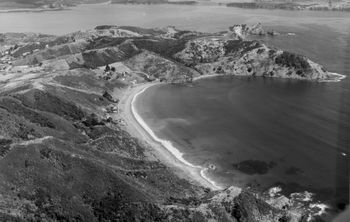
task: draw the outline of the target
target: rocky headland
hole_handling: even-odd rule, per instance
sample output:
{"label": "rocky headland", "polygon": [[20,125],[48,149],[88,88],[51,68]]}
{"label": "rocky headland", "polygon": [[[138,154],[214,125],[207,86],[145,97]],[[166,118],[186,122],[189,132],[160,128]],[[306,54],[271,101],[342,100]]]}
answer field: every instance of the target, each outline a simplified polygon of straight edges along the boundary
{"label": "rocky headland", "polygon": [[302,207],[285,197],[273,201],[240,188],[213,189],[208,183],[196,179],[195,174],[154,143],[148,143],[135,128],[139,128],[130,113],[130,100],[147,85],[161,82],[176,83],[188,83],[199,77],[218,75],[238,75],[289,78],[313,81],[338,80],[339,76],[328,72],[320,65],[303,56],[269,47],[257,41],[246,41],[231,30],[215,33],[206,33],[179,30],[173,27],[158,29],[149,29],[125,26],[99,26],[92,30],[75,32],[63,36],[23,33],[6,33],[0,35],[1,56],[0,73],[0,221],[248,221],[306,221],[318,208],[312,210]]}

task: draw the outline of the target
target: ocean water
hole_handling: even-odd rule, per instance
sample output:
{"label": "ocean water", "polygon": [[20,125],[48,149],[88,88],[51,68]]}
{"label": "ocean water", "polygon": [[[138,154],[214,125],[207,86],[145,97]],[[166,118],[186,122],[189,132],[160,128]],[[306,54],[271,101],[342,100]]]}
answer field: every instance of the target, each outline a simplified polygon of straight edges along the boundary
{"label": "ocean water", "polygon": [[[316,198],[336,208],[349,201],[349,155],[350,133],[350,77],[338,83],[319,83],[290,80],[236,77],[219,77],[197,81],[192,87],[164,85],[151,88],[139,97],[136,105],[140,114],[158,137],[171,141],[175,147],[184,153],[184,158],[195,165],[215,167],[207,174],[223,186],[235,185],[244,187],[248,186],[259,191],[278,185],[282,187],[283,192],[287,195],[294,192],[309,191],[316,194]],[[0,32],[36,32],[52,34],[63,34],[83,29],[89,29],[101,24],[132,25],[146,27],[164,27],[172,24],[179,28],[211,32],[221,31],[234,24],[246,23],[250,25],[261,22],[266,29],[273,29],[283,35],[272,37],[254,38],[271,46],[303,54],[323,65],[330,71],[350,76],[350,13],[270,10],[256,10],[229,8],[223,6],[139,5],[115,5],[98,4],[94,5],[82,5],[69,10],[34,13],[0,13]],[[292,32],[296,35],[286,35]]]}
{"label": "ocean water", "polygon": [[[261,191],[277,186],[282,187],[282,193],[287,196],[292,193],[308,191],[315,194],[314,201],[325,203],[334,211],[349,202],[349,155],[350,133],[350,81],[349,77],[338,83],[324,83],[279,79],[239,77],[219,77],[197,81],[190,87],[186,86],[164,85],[151,88],[141,95],[138,104],[140,114],[159,137],[173,142],[174,146],[184,153],[184,158],[193,164],[216,168],[210,171],[209,176],[223,186],[235,185]],[[304,22],[291,24],[283,17],[278,24],[267,18],[263,23],[281,33],[295,33],[295,35],[284,35],[266,38],[255,38],[271,46],[299,53],[308,56],[314,61],[324,65],[328,70],[350,76],[350,45],[349,24],[340,23],[332,25],[326,20]]]}
{"label": "ocean water", "polygon": [[0,32],[37,32],[51,34],[64,34],[80,30],[90,29],[102,24],[125,25],[132,25],[146,27],[164,27],[171,25],[184,29],[214,32],[225,30],[231,25],[240,23],[253,24],[260,22],[267,26],[297,27],[305,29],[304,25],[313,24],[332,27],[338,31],[349,33],[350,13],[332,12],[293,11],[275,10],[257,10],[243,9],[221,6],[195,5],[191,6],[181,5],[128,5],[88,4],[61,11],[34,12],[12,13],[0,13]]}
{"label": "ocean water", "polygon": [[[333,83],[314,83],[303,81],[272,79],[236,77],[218,77],[198,81],[191,87],[168,85],[157,86],[149,89],[141,96],[137,102],[138,112],[157,135],[161,138],[172,141],[174,146],[184,153],[184,158],[195,165],[209,167],[214,164],[216,169],[211,171],[210,176],[223,186],[236,185],[242,187],[249,186],[258,190],[262,191],[278,184],[282,186],[287,195],[294,192],[310,191],[317,194],[316,198],[333,205],[347,200],[348,194],[349,157],[343,154],[349,155],[348,149],[350,129],[350,123],[348,115],[350,105],[344,97],[341,84]],[[234,167],[238,162],[258,160],[258,165],[251,164],[246,171],[241,171]]]}

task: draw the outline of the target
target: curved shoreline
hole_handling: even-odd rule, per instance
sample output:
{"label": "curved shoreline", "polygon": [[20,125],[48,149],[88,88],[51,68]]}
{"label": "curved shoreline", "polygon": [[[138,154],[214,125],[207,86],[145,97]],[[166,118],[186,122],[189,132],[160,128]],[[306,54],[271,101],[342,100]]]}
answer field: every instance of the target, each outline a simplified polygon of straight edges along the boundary
{"label": "curved shoreline", "polygon": [[[165,161],[167,165],[172,165],[191,175],[190,179],[195,181],[199,183],[204,186],[208,186],[214,190],[219,190],[224,188],[220,186],[215,182],[206,175],[206,172],[211,169],[201,166],[192,164],[183,157],[184,153],[175,147],[171,141],[159,138],[153,131],[146,123],[139,114],[135,106],[135,103],[139,96],[143,93],[148,89],[153,86],[161,84],[162,83],[153,83],[145,84],[143,83],[130,88],[126,92],[125,106],[124,118],[132,128],[128,130],[132,131],[136,130],[137,134],[135,136],[151,145],[157,153],[156,156],[162,156]],[[335,73],[330,73],[338,78],[334,80],[324,80],[319,82],[338,82],[347,77],[347,76]],[[196,81],[201,79],[222,76],[227,76],[224,74],[214,74],[212,75],[205,75],[196,77],[192,80]]]}
{"label": "curved shoreline", "polygon": [[[329,79],[317,80],[317,82],[339,82],[346,78],[347,76],[345,75],[333,72],[328,72],[328,74],[330,74],[334,76],[337,76],[333,79]],[[250,77],[246,75],[238,75],[220,74],[210,74],[208,75],[204,75],[198,76],[192,79],[194,80],[192,81],[196,81],[202,79],[217,77],[224,76],[233,76],[231,77],[239,76],[243,76]],[[304,80],[309,81],[309,80],[304,79],[300,79],[300,80]],[[268,77],[271,78],[279,78],[277,77]],[[292,78],[283,78],[286,79],[294,79]],[[258,76],[261,77],[263,76]],[[298,80],[299,80],[299,79],[295,79]]]}
{"label": "curved shoreline", "polygon": [[[138,97],[148,89],[152,86],[156,85],[154,84],[151,85],[148,85],[142,88],[133,95],[130,103],[130,107],[131,113],[133,117],[135,120],[150,137],[168,151],[173,157],[184,165],[191,168],[195,170],[199,173],[198,177],[199,176],[203,179],[208,183],[211,184],[212,189],[217,190],[223,189],[223,188],[219,186],[216,182],[212,180],[204,174],[210,169],[205,167],[194,165],[183,158],[183,153],[181,153],[176,147],[175,148],[171,142],[171,141],[160,139],[162,138],[157,137],[153,131],[151,129],[145,122],[137,112],[136,108],[135,107],[135,103]],[[200,182],[201,184],[201,181],[197,181]]]}

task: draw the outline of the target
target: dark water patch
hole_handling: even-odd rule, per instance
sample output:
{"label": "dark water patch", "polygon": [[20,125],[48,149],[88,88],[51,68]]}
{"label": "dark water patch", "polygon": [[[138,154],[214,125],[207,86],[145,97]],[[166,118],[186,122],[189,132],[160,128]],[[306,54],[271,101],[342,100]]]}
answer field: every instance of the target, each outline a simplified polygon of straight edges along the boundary
{"label": "dark water patch", "polygon": [[235,169],[249,175],[258,174],[267,174],[269,170],[275,166],[277,164],[273,161],[267,162],[259,160],[246,160],[235,164],[233,164],[234,169]]}
{"label": "dark water patch", "polygon": [[303,173],[303,170],[299,169],[301,168],[295,167],[290,167],[286,169],[285,174],[288,175],[292,176],[294,175],[298,175]]}

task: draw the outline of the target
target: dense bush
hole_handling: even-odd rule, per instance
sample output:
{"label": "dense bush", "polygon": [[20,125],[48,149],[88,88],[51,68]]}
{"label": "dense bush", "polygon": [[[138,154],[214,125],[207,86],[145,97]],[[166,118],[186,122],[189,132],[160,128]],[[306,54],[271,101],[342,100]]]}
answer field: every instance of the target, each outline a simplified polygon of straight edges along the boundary
{"label": "dense bush", "polygon": [[15,114],[19,116],[22,116],[32,122],[38,124],[43,127],[55,128],[55,125],[51,122],[50,122],[48,118],[39,113],[28,108],[22,105],[18,102],[13,99],[7,98],[3,98],[0,102],[0,107],[7,110],[9,112]]}
{"label": "dense bush", "polygon": [[0,139],[0,156],[4,156],[10,148],[10,146],[12,142],[12,140],[8,139]]}
{"label": "dense bush", "polygon": [[242,55],[255,49],[261,47],[261,45],[259,42],[255,41],[250,41],[234,40],[231,40],[227,41],[224,47],[225,49],[225,53],[226,55],[232,53],[239,53]]}
{"label": "dense bush", "polygon": [[115,37],[103,36],[97,38],[92,41],[90,41],[88,46],[87,49],[87,50],[94,49],[104,48],[108,47],[112,47],[117,46],[124,42],[127,38],[123,37]]}
{"label": "dense bush", "polygon": [[104,123],[100,121],[99,120],[97,115],[93,113],[91,114],[86,116],[84,120],[83,119],[83,124],[88,127],[90,127],[98,125],[104,125]]}
{"label": "dense bush", "polygon": [[85,116],[84,112],[78,107],[74,104],[63,100],[49,93],[38,90],[34,90],[30,93],[34,94],[32,96],[30,95],[19,94],[15,95],[16,98],[22,101],[23,105],[31,108],[53,113],[63,117],[67,119],[80,120]]}
{"label": "dense bush", "polygon": [[183,39],[176,40],[172,39],[156,39],[158,40],[153,39],[149,39],[143,38],[145,39],[136,39],[135,38],[134,43],[138,48],[143,49],[154,52],[163,56],[167,58],[172,58],[172,56],[178,52],[182,51],[185,47],[187,40]]}
{"label": "dense bush", "polygon": [[278,55],[275,59],[276,64],[277,64],[288,67],[289,68],[293,68],[296,70],[300,70],[296,73],[299,75],[300,75],[304,72],[309,70],[311,68],[309,64],[304,57],[301,56],[294,53],[292,53],[284,51],[282,54]]}

